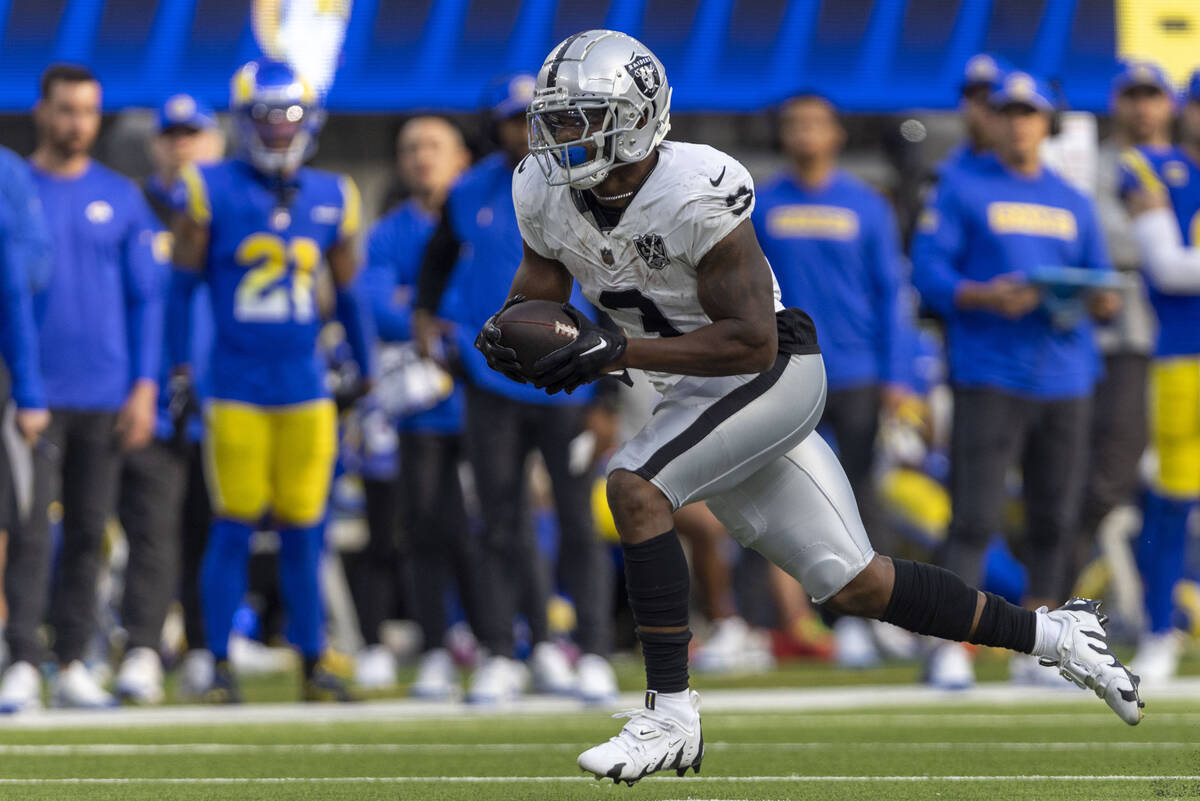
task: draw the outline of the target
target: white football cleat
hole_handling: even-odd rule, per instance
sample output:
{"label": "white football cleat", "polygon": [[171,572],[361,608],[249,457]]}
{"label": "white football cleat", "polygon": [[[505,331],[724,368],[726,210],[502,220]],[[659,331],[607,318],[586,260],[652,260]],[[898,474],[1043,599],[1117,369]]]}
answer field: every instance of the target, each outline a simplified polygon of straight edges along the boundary
{"label": "white football cleat", "polygon": [[191,649],[186,653],[181,662],[179,670],[179,680],[178,691],[181,697],[191,700],[199,700],[213,683],[214,677],[214,658],[211,652],[205,649]]}
{"label": "white football cleat", "polygon": [[152,705],[161,703],[164,698],[162,663],[157,652],[147,647],[138,647],[130,650],[122,661],[115,680],[114,688],[119,698],[138,704]]}
{"label": "white football cleat", "polygon": [[1140,640],[1137,651],[1129,667],[1131,671],[1150,684],[1155,685],[1171,680],[1177,674],[1184,644],[1183,633],[1176,629],[1165,632],[1145,634]]}
{"label": "white football cleat", "polygon": [[355,684],[360,687],[370,689],[386,688],[396,685],[396,659],[388,647],[379,643],[365,648],[355,656]]}
{"label": "white football cleat", "polygon": [[60,667],[52,683],[52,703],[54,707],[87,709],[106,708],[116,705],[113,696],[103,689],[81,660],[75,660],[65,667]]}
{"label": "white football cleat", "polygon": [[963,690],[972,687],[975,682],[973,662],[969,651],[962,643],[948,642],[937,646],[930,655],[926,667],[926,683],[936,688],[946,690]]}
{"label": "white football cleat", "polygon": [[577,661],[576,670],[579,694],[582,701],[588,704],[603,704],[612,702],[618,694],[618,686],[613,668],[606,658],[597,654],[585,654]]}
{"label": "white football cleat", "polygon": [[674,770],[678,776],[683,776],[689,767],[699,774],[704,753],[704,744],[699,713],[699,694],[689,690],[687,705],[679,709],[664,710],[654,691],[647,691],[645,706],[614,714],[614,718],[630,717],[619,733],[606,742],[585,751],[577,758],[580,768],[598,779],[611,778],[615,784],[623,781],[630,786],[646,776],[662,770]]}
{"label": "white football cleat", "polygon": [[1055,645],[1055,658],[1042,658],[1042,664],[1057,667],[1062,676],[1082,688],[1091,689],[1101,698],[1129,725],[1137,725],[1143,717],[1142,709],[1144,705],[1138,694],[1139,677],[1132,674],[1117,658],[1109,645],[1104,627],[1108,617],[1099,612],[1099,602],[1081,598],[1074,598],[1052,612],[1043,606],[1037,610],[1037,614],[1044,614],[1061,624],[1061,631]]}
{"label": "white football cleat", "polygon": [[881,662],[880,655],[867,620],[861,618],[845,616],[838,619],[833,627],[834,639],[834,661],[837,666],[854,669],[863,669],[877,666]]}
{"label": "white football cleat", "polygon": [[418,667],[416,678],[410,689],[410,695],[417,698],[432,700],[448,700],[459,693],[458,673],[449,650],[442,648],[437,648],[424,653]]}
{"label": "white football cleat", "polygon": [[555,695],[575,695],[578,688],[578,681],[563,651],[554,642],[544,641],[535,645],[529,658],[529,667],[532,673],[532,684],[534,692]]}
{"label": "white football cleat", "polygon": [[692,659],[694,669],[699,672],[713,673],[766,672],[774,666],[774,659],[770,649],[769,639],[753,629],[738,615],[714,621],[713,634],[697,649]]}
{"label": "white football cleat", "polygon": [[10,714],[41,709],[43,705],[41,693],[42,688],[41,677],[37,668],[29,662],[20,661],[9,666],[0,682],[0,714]]}
{"label": "white football cleat", "polygon": [[503,656],[490,656],[471,676],[466,697],[467,703],[491,704],[514,700],[524,693],[528,680],[528,674],[525,666],[521,663]]}

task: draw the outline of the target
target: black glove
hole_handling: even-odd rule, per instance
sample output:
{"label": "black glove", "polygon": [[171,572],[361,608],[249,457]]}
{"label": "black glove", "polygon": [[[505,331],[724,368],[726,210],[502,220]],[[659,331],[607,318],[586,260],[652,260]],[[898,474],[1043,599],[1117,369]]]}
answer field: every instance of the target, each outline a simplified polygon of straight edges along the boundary
{"label": "black glove", "polygon": [[518,294],[509,298],[498,312],[492,315],[483,326],[474,343],[475,348],[483,353],[490,368],[503,374],[510,379],[523,384],[527,382],[514,350],[500,344],[501,332],[496,323],[498,316],[511,306],[526,301],[525,295]]}
{"label": "black glove", "polygon": [[582,385],[595,380],[604,374],[604,369],[622,356],[627,346],[627,339],[623,333],[606,330],[598,326],[569,303],[564,303],[561,308],[573,321],[580,333],[575,340],[538,360],[533,366],[533,384],[551,395],[564,390],[569,394]]}

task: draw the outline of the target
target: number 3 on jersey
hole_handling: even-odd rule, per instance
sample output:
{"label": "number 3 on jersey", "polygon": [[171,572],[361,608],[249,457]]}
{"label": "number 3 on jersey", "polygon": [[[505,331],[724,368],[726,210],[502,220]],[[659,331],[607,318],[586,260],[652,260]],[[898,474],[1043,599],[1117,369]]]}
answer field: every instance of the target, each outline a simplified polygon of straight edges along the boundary
{"label": "number 3 on jersey", "polygon": [[236,249],[235,260],[238,265],[250,268],[240,280],[235,293],[234,316],[238,321],[267,323],[292,321],[308,324],[315,316],[313,285],[315,270],[322,254],[316,241],[306,237],[297,237],[287,241],[274,234],[256,233],[245,238]]}

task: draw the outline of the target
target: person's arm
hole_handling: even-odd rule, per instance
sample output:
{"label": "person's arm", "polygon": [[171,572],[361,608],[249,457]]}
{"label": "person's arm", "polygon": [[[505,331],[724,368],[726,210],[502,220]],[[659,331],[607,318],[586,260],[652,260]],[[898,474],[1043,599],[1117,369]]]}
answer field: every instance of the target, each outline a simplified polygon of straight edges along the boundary
{"label": "person's arm", "polygon": [[343,199],[343,214],[339,229],[339,238],[326,254],[335,286],[336,315],[343,328],[352,353],[359,367],[360,374],[368,383],[376,374],[372,347],[376,337],[367,305],[362,301],[356,283],[360,265],[358,238],[361,226],[359,192],[351,179],[343,177],[340,182]]}
{"label": "person's arm", "polygon": [[136,449],[148,443],[154,432],[158,388],[157,379],[160,367],[163,317],[162,266],[153,255],[153,240],[155,233],[151,225],[151,213],[140,193],[132,193],[133,215],[124,241],[123,268],[126,329],[131,374],[133,382],[125,402],[118,415],[116,427],[126,449]]}
{"label": "person's arm", "polygon": [[712,323],[677,337],[650,339],[630,339],[624,352],[608,369],[615,370],[629,368],[699,376],[735,375],[762,372],[770,368],[777,356],[778,338],[771,270],[759,246],[751,222],[746,219],[710,249],[697,265],[697,290],[701,306]]}
{"label": "person's arm", "polygon": [[360,290],[364,299],[368,303],[378,337],[384,342],[402,342],[412,339],[411,323],[412,297],[405,303],[398,303],[396,298],[399,281],[399,244],[385,221],[375,227],[368,239],[366,263],[358,279]]}
{"label": "person's arm", "polygon": [[46,405],[38,358],[38,337],[32,309],[32,299],[27,274],[7,231],[4,231],[0,243],[0,355],[8,369],[12,383],[12,395],[18,409],[45,409]]}
{"label": "person's arm", "polygon": [[180,182],[183,188],[183,204],[172,225],[173,246],[166,304],[166,361],[173,375],[186,377],[190,372],[192,321],[192,298],[196,289],[203,280],[211,233],[212,213],[206,185],[202,175],[194,165],[188,165],[181,171]]}
{"label": "person's arm", "polygon": [[458,260],[462,244],[453,226],[448,202],[441,211],[439,223],[426,246],[416,284],[416,297],[411,318],[412,333],[420,355],[429,358],[438,353],[442,330],[435,317]]}
{"label": "person's arm", "polygon": [[904,306],[905,300],[902,290],[905,270],[899,247],[899,237],[894,217],[886,202],[879,197],[879,208],[869,235],[867,255],[869,268],[874,276],[874,293],[873,302],[878,323],[876,350],[880,382],[891,388],[903,387],[910,380],[912,329],[912,321]]}
{"label": "person's arm", "polygon": [[1124,196],[1125,204],[1132,217],[1132,232],[1147,279],[1157,290],[1166,294],[1200,294],[1200,248],[1185,246],[1177,219],[1171,209],[1165,192],[1154,191],[1152,187],[1140,186],[1127,191]]}
{"label": "person's arm", "polygon": [[[1081,267],[1112,274],[1113,268],[1103,230],[1100,225],[1094,203],[1088,200],[1081,214],[1082,218],[1081,232],[1083,248]],[[1090,315],[1098,321],[1106,322],[1116,317],[1121,307],[1121,296],[1115,290],[1107,289],[1086,292],[1085,298]]]}

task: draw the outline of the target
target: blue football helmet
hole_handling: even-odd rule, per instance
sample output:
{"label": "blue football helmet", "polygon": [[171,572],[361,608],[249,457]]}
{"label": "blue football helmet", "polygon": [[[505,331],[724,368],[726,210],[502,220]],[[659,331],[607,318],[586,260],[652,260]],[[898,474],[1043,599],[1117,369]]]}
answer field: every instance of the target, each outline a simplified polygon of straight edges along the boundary
{"label": "blue football helmet", "polygon": [[324,113],[310,84],[292,67],[282,62],[267,58],[260,58],[247,63],[237,70],[231,82],[231,109],[236,122],[237,154],[266,174],[284,174],[293,172],[316,152],[318,134],[324,121]]}

